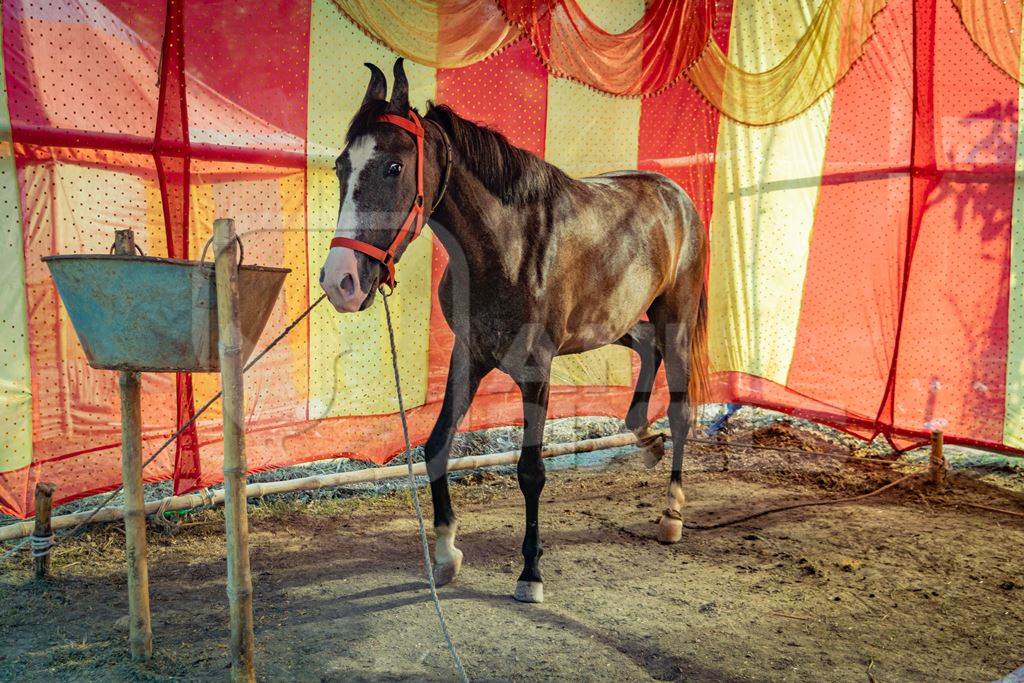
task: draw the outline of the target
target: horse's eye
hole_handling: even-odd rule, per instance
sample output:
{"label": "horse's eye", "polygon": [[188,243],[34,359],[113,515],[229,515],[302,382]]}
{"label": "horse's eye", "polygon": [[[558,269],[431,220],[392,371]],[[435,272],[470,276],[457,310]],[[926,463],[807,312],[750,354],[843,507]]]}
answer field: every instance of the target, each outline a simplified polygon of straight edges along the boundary
{"label": "horse's eye", "polygon": [[385,173],[386,176],[397,176],[401,173],[402,169],[402,165],[397,162],[391,162],[387,167]]}

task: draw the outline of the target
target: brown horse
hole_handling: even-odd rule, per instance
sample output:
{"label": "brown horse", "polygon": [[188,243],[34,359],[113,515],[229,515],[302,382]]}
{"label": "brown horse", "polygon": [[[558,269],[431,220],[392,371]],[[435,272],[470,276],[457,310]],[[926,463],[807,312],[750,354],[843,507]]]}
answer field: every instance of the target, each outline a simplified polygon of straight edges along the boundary
{"label": "brown horse", "polygon": [[[464,555],[455,547],[456,523],[447,485],[447,463],[453,436],[483,377],[495,368],[507,373],[521,389],[524,415],[522,449],[516,472],[526,508],[526,529],[522,549],[525,562],[514,593],[516,600],[538,602],[544,600],[540,572],[539,503],[546,476],[540,452],[548,404],[550,365],[555,356],[586,351],[614,342],[637,351],[642,363],[626,426],[649,441],[648,402],[657,370],[664,361],[670,398],[668,414],[674,446],[666,510],[659,521],[658,540],[674,543],[681,538],[683,495],[680,470],[692,414],[706,381],[706,232],[690,198],[677,184],[657,173],[622,171],[576,180],[530,153],[512,145],[500,134],[461,118],[448,107],[431,104],[422,122],[408,104],[408,84],[400,58],[394,66],[393,93],[387,102],[385,76],[373,64],[367,93],[347,132],[347,145],[336,163],[341,199],[337,231],[319,280],[338,311],[364,310],[371,304],[376,290],[389,279],[389,259],[397,260],[417,231],[409,227],[418,205],[451,258],[439,287],[440,304],[455,336],[443,406],[424,448],[434,507],[436,579],[439,585],[455,579]],[[395,125],[396,116],[410,125]]]}

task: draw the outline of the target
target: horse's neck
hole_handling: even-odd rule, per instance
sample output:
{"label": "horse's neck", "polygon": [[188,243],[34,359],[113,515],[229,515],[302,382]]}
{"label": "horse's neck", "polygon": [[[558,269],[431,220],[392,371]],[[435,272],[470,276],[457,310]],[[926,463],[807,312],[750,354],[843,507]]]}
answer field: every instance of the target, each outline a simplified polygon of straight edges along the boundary
{"label": "horse's neck", "polygon": [[450,263],[463,262],[470,270],[485,273],[494,267],[494,260],[509,242],[518,240],[518,233],[530,220],[531,207],[511,207],[503,204],[500,199],[487,190],[475,175],[463,167],[456,164],[453,168],[443,201],[431,217],[431,224],[435,233],[449,254]]}

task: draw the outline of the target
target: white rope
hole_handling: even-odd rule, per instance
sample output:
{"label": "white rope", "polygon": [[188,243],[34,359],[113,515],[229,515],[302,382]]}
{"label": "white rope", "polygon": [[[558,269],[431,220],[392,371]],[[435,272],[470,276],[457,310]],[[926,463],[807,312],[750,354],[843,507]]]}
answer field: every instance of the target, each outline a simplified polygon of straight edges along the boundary
{"label": "white rope", "polygon": [[153,514],[153,519],[168,535],[173,535],[179,531],[181,526],[181,516],[173,520],[167,518],[165,514],[171,502],[171,498],[167,497],[162,500]]}
{"label": "white rope", "polygon": [[413,469],[412,450],[400,381],[396,345],[387,294],[381,290],[386,317],[399,411],[403,432],[408,470],[408,480],[418,521],[420,541],[424,560],[424,567],[434,605],[442,632],[460,680],[466,683],[470,680],[465,671],[450,634],[440,602],[433,576],[433,566],[430,556],[429,547]]}
{"label": "white rope", "polygon": [[29,545],[31,536],[24,539],[3,553],[3,555],[0,555],[0,559],[5,560],[13,556],[22,550],[25,546]]}
{"label": "white rope", "polygon": [[37,536],[33,533],[0,555],[0,559],[5,560],[13,556],[27,546],[30,546],[32,557],[43,557],[49,555],[53,547],[57,545],[56,540],[53,534],[41,537]]}
{"label": "white rope", "polygon": [[204,487],[198,491],[203,502],[203,508],[207,509],[211,509],[215,506],[214,497],[212,492],[209,487]]}
{"label": "white rope", "polygon": [[51,533],[46,536],[37,536],[33,534],[29,536],[32,557],[44,557],[49,555],[52,549],[56,544],[54,535]]}

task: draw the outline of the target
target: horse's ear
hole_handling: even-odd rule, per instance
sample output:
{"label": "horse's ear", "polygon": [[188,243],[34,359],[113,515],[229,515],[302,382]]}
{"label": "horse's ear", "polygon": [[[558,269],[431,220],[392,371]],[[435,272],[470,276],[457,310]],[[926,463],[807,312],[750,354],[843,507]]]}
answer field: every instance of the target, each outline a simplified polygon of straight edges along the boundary
{"label": "horse's ear", "polygon": [[392,94],[389,106],[389,111],[405,116],[409,109],[409,92],[408,81],[404,69],[403,58],[399,57],[396,61],[393,68],[393,77],[394,75]]}
{"label": "horse's ear", "polygon": [[387,85],[384,73],[375,65],[371,63],[365,63],[365,65],[370,71],[370,78],[363,102],[364,104],[374,100],[385,100],[387,96]]}

